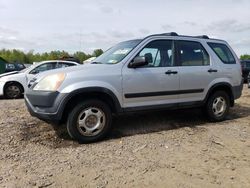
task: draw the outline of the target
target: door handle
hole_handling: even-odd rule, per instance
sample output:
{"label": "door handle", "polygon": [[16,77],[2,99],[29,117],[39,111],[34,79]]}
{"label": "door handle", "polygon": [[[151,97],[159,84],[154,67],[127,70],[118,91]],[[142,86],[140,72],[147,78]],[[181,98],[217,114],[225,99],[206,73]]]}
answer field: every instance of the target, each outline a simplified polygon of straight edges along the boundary
{"label": "door handle", "polygon": [[173,74],[177,74],[179,72],[175,71],[167,70],[169,71],[165,72],[165,74],[169,75]]}
{"label": "door handle", "polygon": [[218,72],[218,70],[214,69],[209,69],[208,72],[210,73],[214,72]]}

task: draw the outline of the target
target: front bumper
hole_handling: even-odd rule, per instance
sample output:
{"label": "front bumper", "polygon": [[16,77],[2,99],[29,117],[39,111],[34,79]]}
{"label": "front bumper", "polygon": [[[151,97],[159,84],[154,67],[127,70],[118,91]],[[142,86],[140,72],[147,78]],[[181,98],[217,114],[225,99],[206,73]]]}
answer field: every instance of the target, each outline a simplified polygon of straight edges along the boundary
{"label": "front bumper", "polygon": [[56,123],[58,122],[62,119],[63,111],[63,105],[64,98],[68,95],[57,92],[53,92],[35,91],[28,89],[25,94],[25,97],[24,95],[26,105],[31,115],[36,117],[42,120]]}

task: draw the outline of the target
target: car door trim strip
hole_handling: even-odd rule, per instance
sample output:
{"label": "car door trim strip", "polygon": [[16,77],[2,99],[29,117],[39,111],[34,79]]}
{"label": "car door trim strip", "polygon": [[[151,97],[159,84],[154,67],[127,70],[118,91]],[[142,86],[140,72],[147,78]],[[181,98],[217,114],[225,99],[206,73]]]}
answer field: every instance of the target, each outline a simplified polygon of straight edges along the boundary
{"label": "car door trim strip", "polygon": [[205,90],[203,89],[190,89],[188,90],[182,90],[164,91],[152,92],[136,93],[131,93],[125,94],[125,98],[132,98],[149,97],[161,96],[170,95],[187,94],[197,93],[201,93]]}

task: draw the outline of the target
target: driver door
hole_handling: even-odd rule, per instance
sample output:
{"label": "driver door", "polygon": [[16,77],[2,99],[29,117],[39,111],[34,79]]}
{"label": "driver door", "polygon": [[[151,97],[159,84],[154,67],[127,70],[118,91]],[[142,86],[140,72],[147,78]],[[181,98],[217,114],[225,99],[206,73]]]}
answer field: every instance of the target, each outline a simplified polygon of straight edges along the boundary
{"label": "driver door", "polygon": [[160,105],[165,105],[179,102],[178,101],[179,79],[178,69],[175,65],[174,56],[174,42],[171,40],[157,40],[150,42],[139,52],[137,56],[144,56],[149,65],[135,68],[128,68],[128,66],[124,66],[122,72],[123,82],[123,108],[143,107],[147,106],[152,107]]}

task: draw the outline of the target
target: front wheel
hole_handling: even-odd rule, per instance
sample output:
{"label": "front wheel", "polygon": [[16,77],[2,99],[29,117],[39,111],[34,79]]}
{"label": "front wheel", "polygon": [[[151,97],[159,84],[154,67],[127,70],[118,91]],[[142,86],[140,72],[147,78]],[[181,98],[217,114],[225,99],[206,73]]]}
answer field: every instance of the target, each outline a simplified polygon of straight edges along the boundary
{"label": "front wheel", "polygon": [[69,115],[67,123],[67,129],[70,136],[81,143],[88,143],[97,141],[103,139],[107,134],[111,127],[112,120],[112,116],[111,111],[108,105],[101,101],[97,100],[88,100],[80,103],[76,106],[73,109]]}
{"label": "front wheel", "polygon": [[217,121],[223,121],[226,117],[229,112],[230,104],[229,96],[226,92],[222,91],[217,91],[209,97],[206,106],[206,110],[209,120],[212,121],[216,122]]}
{"label": "front wheel", "polygon": [[12,83],[14,84],[9,84],[5,87],[4,94],[5,98],[10,99],[16,99],[21,97],[22,95],[22,89],[20,85],[18,84]]}

